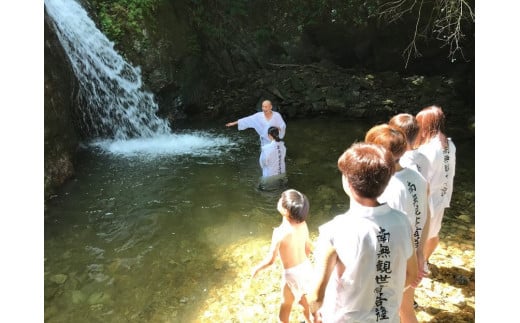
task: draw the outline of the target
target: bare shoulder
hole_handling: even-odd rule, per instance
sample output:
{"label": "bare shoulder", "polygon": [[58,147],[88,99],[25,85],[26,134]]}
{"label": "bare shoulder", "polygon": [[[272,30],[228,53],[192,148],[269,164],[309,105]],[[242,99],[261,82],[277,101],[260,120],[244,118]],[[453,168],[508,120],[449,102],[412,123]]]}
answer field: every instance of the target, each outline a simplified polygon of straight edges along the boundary
{"label": "bare shoulder", "polygon": [[306,222],[304,220],[304,222],[292,224],[293,231],[293,235],[300,237],[306,238],[309,236],[309,232],[308,227]]}
{"label": "bare shoulder", "polygon": [[280,226],[276,227],[273,231],[273,240],[280,241],[282,240],[289,235],[293,233],[294,229],[293,226],[287,223],[282,223]]}

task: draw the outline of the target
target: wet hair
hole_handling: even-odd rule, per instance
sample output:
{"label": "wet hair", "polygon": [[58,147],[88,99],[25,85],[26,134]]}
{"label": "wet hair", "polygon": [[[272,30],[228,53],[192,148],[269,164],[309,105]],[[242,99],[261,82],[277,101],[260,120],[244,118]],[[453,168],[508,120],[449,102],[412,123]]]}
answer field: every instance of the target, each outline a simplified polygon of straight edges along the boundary
{"label": "wet hair", "polygon": [[303,194],[296,190],[292,189],[288,189],[281,193],[281,204],[283,208],[287,209],[289,213],[289,217],[298,223],[305,221],[308,216],[310,204],[308,198]]}
{"label": "wet hair", "polygon": [[445,148],[447,145],[447,140],[445,134],[445,116],[441,107],[434,105],[424,108],[416,115],[416,119],[419,127],[419,132],[420,134],[417,138],[415,145],[418,146],[427,143],[434,137],[439,134],[442,143]]}
{"label": "wet hair", "polygon": [[395,165],[392,153],[380,145],[372,143],[361,142],[352,144],[338,159],[338,168],[348,181],[355,193],[360,196],[366,198],[377,198],[382,194],[395,170]]}
{"label": "wet hair", "polygon": [[390,119],[388,124],[397,128],[401,129],[405,134],[409,146],[413,147],[417,137],[419,131],[419,127],[416,118],[411,114],[405,113],[401,113],[396,115]]}
{"label": "wet hair", "polygon": [[268,130],[268,135],[270,135],[278,142],[282,141],[279,137],[279,129],[277,127],[271,126]]}
{"label": "wet hair", "polygon": [[367,132],[365,138],[365,142],[379,144],[389,150],[393,155],[394,160],[397,162],[407,150],[407,145],[406,136],[403,131],[398,128],[391,126],[387,124],[381,124],[373,127]]}

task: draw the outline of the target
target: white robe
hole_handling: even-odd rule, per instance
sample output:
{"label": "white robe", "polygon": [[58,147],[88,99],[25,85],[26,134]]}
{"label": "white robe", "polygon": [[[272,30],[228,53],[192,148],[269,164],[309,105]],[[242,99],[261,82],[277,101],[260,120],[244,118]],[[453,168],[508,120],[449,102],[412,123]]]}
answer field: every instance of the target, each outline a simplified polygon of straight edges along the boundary
{"label": "white robe", "polygon": [[[326,241],[335,247],[338,256],[345,266],[345,272],[338,278],[337,266],[333,271],[326,288],[323,304],[320,310],[323,316],[324,322],[375,322],[379,319],[391,323],[400,323],[399,311],[404,289],[406,274],[407,261],[414,251],[411,241],[411,228],[405,214],[390,207],[386,204],[376,207],[365,207],[351,201],[351,208],[347,213],[339,215],[319,228],[320,234],[318,240],[320,244]],[[320,254],[323,246],[317,246]]]}
{"label": "white robe", "polygon": [[430,187],[430,207],[433,214],[439,213],[440,210],[444,208],[449,207],[453,190],[453,182],[455,173],[456,159],[456,148],[450,137],[448,140],[448,149],[444,150],[442,147],[439,137],[437,135],[429,142],[420,146],[418,150],[426,157],[429,162],[426,173],[421,171],[422,174],[429,183]]}
{"label": "white robe", "polygon": [[426,179],[416,170],[405,167],[394,174],[382,195],[377,199],[381,203],[386,203],[391,207],[405,213],[409,219],[413,232],[414,247],[417,249],[422,236],[427,217],[428,203],[428,185]]}
{"label": "white robe", "polygon": [[279,137],[280,139],[284,138],[286,127],[286,125],[280,113],[272,110],[273,114],[270,120],[267,120],[263,112],[258,112],[249,116],[242,118],[238,120],[238,130],[242,130],[250,128],[254,129],[260,137],[261,146],[268,144],[270,141],[268,137],[268,131],[269,127],[274,126],[279,128]]}
{"label": "white robe", "polygon": [[410,168],[416,170],[426,179],[426,175],[428,172],[429,161],[417,148],[412,150],[407,150],[400,159],[399,162],[402,167]]}
{"label": "white robe", "polygon": [[278,142],[273,139],[271,142],[261,147],[261,152],[259,160],[260,165],[262,169],[262,177],[267,177],[284,174],[286,171],[285,159],[286,155],[286,148],[283,141]]}

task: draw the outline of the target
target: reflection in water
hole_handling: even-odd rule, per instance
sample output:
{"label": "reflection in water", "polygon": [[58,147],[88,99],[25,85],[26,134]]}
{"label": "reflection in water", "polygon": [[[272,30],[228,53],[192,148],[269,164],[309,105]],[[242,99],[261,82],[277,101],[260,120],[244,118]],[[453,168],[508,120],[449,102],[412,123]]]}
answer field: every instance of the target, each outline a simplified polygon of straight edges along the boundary
{"label": "reflection in water", "polygon": [[[226,145],[207,149],[201,154],[149,154],[140,153],[123,155],[90,148],[80,152],[76,178],[68,183],[57,196],[47,203],[45,215],[45,322],[125,322],[132,321],[155,322],[255,322],[251,318],[268,317],[277,311],[279,292],[279,270],[278,264],[258,280],[249,283],[250,266],[266,253],[273,228],[282,220],[275,207],[282,189],[271,191],[259,190],[258,182],[261,172],[258,162],[259,150],[256,133],[246,131],[231,131],[221,125],[215,125],[211,133],[225,141]],[[348,208],[348,199],[342,190],[336,163],[339,156],[352,142],[361,140],[372,124],[335,120],[294,120],[289,123],[285,140],[287,148],[287,186],[304,192],[309,198],[311,211],[308,223],[311,234],[315,234],[318,226]],[[457,146],[459,175],[455,179],[456,183],[468,182],[473,185],[474,154],[472,141],[466,142],[452,135]],[[274,284],[275,289],[266,291],[267,283]]]}
{"label": "reflection in water", "polygon": [[288,188],[288,179],[286,174],[285,173],[283,174],[266,177],[260,177],[259,180],[259,184],[258,186],[260,190],[264,191],[275,192],[279,192],[283,191]]}

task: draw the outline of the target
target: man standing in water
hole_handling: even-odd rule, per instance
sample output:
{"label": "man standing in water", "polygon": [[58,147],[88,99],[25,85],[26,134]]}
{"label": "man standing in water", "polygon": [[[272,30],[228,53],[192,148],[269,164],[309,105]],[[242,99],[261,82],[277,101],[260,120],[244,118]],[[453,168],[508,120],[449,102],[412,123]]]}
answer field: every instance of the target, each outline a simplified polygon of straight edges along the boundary
{"label": "man standing in water", "polygon": [[262,112],[258,112],[246,117],[241,118],[236,121],[227,123],[226,126],[227,127],[238,125],[238,130],[242,130],[250,128],[254,129],[260,137],[260,142],[261,146],[263,146],[270,143],[270,139],[268,137],[268,131],[269,127],[273,126],[279,128],[279,138],[281,139],[285,136],[286,125],[280,113],[278,112],[272,111],[272,103],[268,100],[264,100],[262,103]]}

